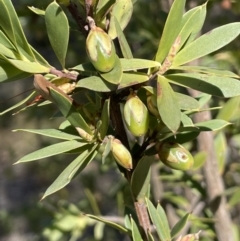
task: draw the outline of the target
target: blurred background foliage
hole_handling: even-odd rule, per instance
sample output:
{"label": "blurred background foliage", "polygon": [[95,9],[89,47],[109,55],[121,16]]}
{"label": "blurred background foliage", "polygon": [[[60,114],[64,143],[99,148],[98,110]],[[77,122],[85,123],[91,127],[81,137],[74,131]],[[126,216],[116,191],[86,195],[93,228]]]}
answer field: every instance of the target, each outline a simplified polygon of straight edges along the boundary
{"label": "blurred background foliage", "polygon": [[[39,148],[50,144],[51,139],[23,133],[12,133],[11,130],[19,128],[55,128],[62,120],[51,117],[55,107],[47,105],[41,108],[31,108],[14,116],[10,113],[0,117],[0,240],[9,241],[72,240],[120,240],[129,240],[122,234],[110,227],[105,226],[80,214],[87,213],[104,216],[123,225],[124,205],[127,201],[127,190],[124,189],[125,183],[114,164],[102,166],[100,162],[93,162],[68,186],[55,194],[40,202],[40,198],[45,190],[73,158],[66,155],[62,155],[31,163],[12,166],[12,164],[26,154]],[[214,233],[212,214],[206,201],[206,194],[203,177],[201,171],[184,173],[179,171],[173,171],[158,163],[153,168],[152,178],[153,190],[152,195],[156,203],[159,199],[167,213],[171,226],[187,212],[193,212],[189,223],[184,232],[191,233],[202,230],[201,240],[217,240]],[[228,201],[227,208],[231,214],[236,241],[240,241],[240,110],[240,96],[232,99],[212,99],[210,105],[215,106],[219,105],[224,106],[222,110],[213,112],[213,117],[220,117],[234,124],[215,134],[215,146],[219,164],[219,169],[226,187],[225,192]],[[135,1],[133,17],[125,32],[135,57],[152,59],[157,48],[166,17],[171,4],[171,0],[139,0]],[[34,1],[30,0],[12,0],[29,42],[46,58],[51,65],[60,68],[59,64],[50,46],[45,29],[44,19],[32,13],[26,6],[33,6],[44,10],[51,0]],[[217,0],[209,2],[206,22],[202,31],[204,33],[218,26],[231,22],[240,21],[240,1]],[[240,37],[222,49],[201,60],[202,65],[233,71],[240,75]],[[0,86],[0,93],[1,99],[0,112],[24,98],[27,93],[15,96],[32,88],[32,77],[15,83],[10,82]],[[86,60],[84,39],[79,32],[74,22],[70,19],[70,40],[66,63],[68,68],[74,66]],[[199,165],[203,165],[205,157],[203,153],[196,153],[196,140],[191,143],[187,143]],[[188,0],[187,4],[187,10],[205,2],[199,0]],[[11,95],[16,97],[6,101]]]}

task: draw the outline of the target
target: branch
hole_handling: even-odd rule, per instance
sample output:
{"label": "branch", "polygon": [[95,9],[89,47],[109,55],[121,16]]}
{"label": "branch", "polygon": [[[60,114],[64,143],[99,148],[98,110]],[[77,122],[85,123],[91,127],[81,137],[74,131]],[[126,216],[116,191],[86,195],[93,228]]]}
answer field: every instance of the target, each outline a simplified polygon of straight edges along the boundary
{"label": "branch", "polygon": [[[213,132],[203,132],[197,137],[198,143],[198,150],[203,151],[207,153],[207,158],[204,166],[203,167],[203,172],[205,179],[208,198],[210,203],[210,207],[216,220],[215,225],[218,241],[234,241],[231,224],[232,223],[230,215],[226,208],[226,199],[223,194],[224,190],[224,186],[222,178],[220,174],[217,170],[218,170],[218,165],[216,157],[216,154],[214,150],[214,137]],[[212,119],[210,111],[207,111],[196,114],[194,118],[195,122],[200,122],[210,120]],[[189,90],[192,96],[197,96],[200,92],[193,90]],[[208,106],[205,107],[208,108]]]}

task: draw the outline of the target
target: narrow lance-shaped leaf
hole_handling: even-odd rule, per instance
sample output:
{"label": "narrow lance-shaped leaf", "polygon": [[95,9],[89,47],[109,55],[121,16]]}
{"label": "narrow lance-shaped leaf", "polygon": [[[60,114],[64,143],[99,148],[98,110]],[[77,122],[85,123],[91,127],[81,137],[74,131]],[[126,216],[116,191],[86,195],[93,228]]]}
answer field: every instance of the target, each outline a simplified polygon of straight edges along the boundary
{"label": "narrow lance-shaped leaf", "polygon": [[131,182],[131,187],[134,198],[138,201],[144,201],[144,199],[146,195],[149,188],[150,183],[151,165],[152,163],[150,158],[146,156],[144,156],[138,163],[132,175]]}
{"label": "narrow lance-shaped leaf", "polygon": [[119,23],[117,19],[113,16],[115,25],[115,27],[118,38],[119,43],[123,57],[127,59],[132,59],[133,57],[130,47],[123,32]]}
{"label": "narrow lance-shaped leaf", "polygon": [[43,16],[45,15],[45,11],[38,8],[32,7],[34,6],[30,7],[28,6],[29,9],[33,12],[38,15]]}
{"label": "narrow lance-shaped leaf", "polygon": [[105,100],[104,105],[102,111],[101,117],[102,125],[100,127],[100,135],[102,140],[104,139],[107,133],[108,127],[109,127],[110,117],[110,99],[106,99],[108,100]]}
{"label": "narrow lance-shaped leaf", "polygon": [[222,109],[218,112],[217,119],[222,119],[228,121],[232,121],[236,118],[239,118],[239,110],[240,100],[240,96],[236,96],[236,97],[230,99],[225,103],[224,104]]}
{"label": "narrow lance-shaped leaf", "polygon": [[130,87],[130,86],[138,84],[143,83],[149,80],[149,76],[147,74],[138,72],[134,72],[130,73],[123,73],[123,75],[120,85],[119,84],[118,89],[127,88],[125,87]]}
{"label": "narrow lance-shaped leaf", "polygon": [[159,75],[157,81],[157,105],[159,113],[164,124],[174,133],[177,131],[180,125],[181,119],[181,113],[177,98],[175,93],[172,89],[167,79],[163,76]]}
{"label": "narrow lance-shaped leaf", "polygon": [[89,214],[83,214],[86,216],[90,218],[101,222],[120,231],[121,232],[127,234],[129,234],[129,231],[124,227],[116,223],[105,219],[100,217]]}
{"label": "narrow lance-shaped leaf", "polygon": [[0,116],[5,114],[17,108],[27,102],[35,93],[35,91],[33,92],[21,101],[7,109],[2,112],[0,112]]}
{"label": "narrow lance-shaped leaf", "polygon": [[205,93],[216,96],[229,98],[227,97],[232,97],[240,95],[240,81],[236,79],[227,77],[217,76],[204,74],[192,73],[182,73],[178,74],[174,74],[166,75],[165,77],[171,82],[175,84],[183,86],[189,88],[195,89],[204,93]]}
{"label": "narrow lance-shaped leaf", "polygon": [[225,134],[223,131],[220,131],[216,136],[214,140],[214,146],[216,154],[217,164],[218,162],[218,171],[221,175],[224,172],[226,159],[227,158],[228,146]]}
{"label": "narrow lance-shaped leaf", "polygon": [[76,86],[77,87],[89,89],[94,91],[103,92],[109,92],[117,89],[117,85],[113,84],[112,84],[108,82],[102,78],[98,76],[92,76],[79,80]]}
{"label": "narrow lance-shaped leaf", "polygon": [[114,39],[117,37],[117,33],[115,28],[115,24],[114,20],[117,19],[119,24],[120,24],[122,30],[126,27],[132,15],[133,10],[133,6],[132,1],[126,0],[122,0],[120,1],[116,1],[116,2],[113,6],[112,10],[111,11],[111,15],[109,24],[109,28],[108,33],[111,38]]}
{"label": "narrow lance-shaped leaf", "polygon": [[97,153],[96,149],[98,145],[86,145],[85,148],[81,154],[69,165],[67,167],[48,188],[44,194],[42,198],[43,199],[47,196],[48,196],[56,192],[64,187],[68,184],[69,184],[72,179],[75,175],[78,172],[82,171],[86,166],[86,165],[90,163],[96,155]]}
{"label": "narrow lance-shaped leaf", "polygon": [[183,229],[187,222],[190,215],[190,213],[188,213],[182,217],[174,226],[171,231],[171,237],[173,238]]}
{"label": "narrow lance-shaped leaf", "polygon": [[160,204],[158,203],[157,207],[157,211],[159,216],[161,219],[163,227],[162,227],[164,230],[166,238],[164,239],[168,240],[171,240],[170,229],[166,214],[164,210]]}
{"label": "narrow lance-shaped leaf", "polygon": [[74,149],[81,147],[87,144],[88,143],[82,142],[80,142],[73,140],[69,141],[67,141],[55,144],[42,148],[27,155],[22,158],[17,162],[15,164],[21,163],[22,162],[26,162],[33,161],[56,155],[67,152]]}
{"label": "narrow lance-shaped leaf", "polygon": [[236,74],[230,71],[226,70],[222,70],[214,68],[210,68],[205,66],[174,66],[170,68],[172,69],[183,70],[183,71],[191,73],[204,73],[204,74],[217,76],[224,77],[239,78],[239,75]]}
{"label": "narrow lance-shaped leaf", "polygon": [[69,38],[69,26],[67,18],[61,7],[54,1],[49,5],[48,6],[45,12],[45,20],[48,36],[52,47],[58,59],[61,64],[63,69],[64,69],[65,65],[65,59],[67,51],[68,44]]}
{"label": "narrow lance-shaped leaf", "polygon": [[190,44],[188,45],[179,52],[175,57],[172,65],[175,66],[179,66],[204,56],[217,50],[221,48],[226,45],[237,37],[240,33],[240,23],[236,22],[237,23],[232,23],[216,28],[205,34],[201,36]]}
{"label": "narrow lance-shaped leaf", "polygon": [[178,48],[181,49],[181,47],[185,44],[186,40],[189,41],[189,36],[191,35],[192,37],[193,33],[195,33],[199,31],[199,24],[202,28],[202,23],[204,22],[206,14],[206,4],[199,6],[190,10],[183,15],[182,23],[182,27],[180,32],[179,35],[181,40],[180,44]]}
{"label": "narrow lance-shaped leaf", "polygon": [[0,60],[0,82],[8,82],[18,80],[24,78],[29,77],[31,74],[18,69],[19,68],[16,68],[11,64],[7,62],[3,61]]}
{"label": "narrow lance-shaped leaf", "polygon": [[189,25],[190,23],[192,24],[190,28],[191,28],[191,33],[186,42],[184,40],[186,46],[194,40],[202,28],[205,21],[206,15],[206,11],[207,3],[209,2],[204,3],[204,4],[193,9],[192,9],[186,13],[185,13],[183,17],[183,22],[186,17],[187,17],[188,13],[193,11],[196,10],[197,10],[194,15],[190,20],[189,18]]}
{"label": "narrow lance-shaped leaf", "polygon": [[151,60],[141,59],[134,58],[130,59],[124,58],[122,58],[120,59],[123,71],[128,71],[132,70],[145,69],[159,67],[162,65],[159,62]]}
{"label": "narrow lance-shaped leaf", "polygon": [[70,134],[61,130],[55,129],[15,129],[17,130],[13,130],[13,132],[21,131],[31,133],[37,134],[54,138],[66,140],[82,140],[81,136]]}
{"label": "narrow lance-shaped leaf", "polygon": [[19,21],[18,17],[12,4],[10,0],[3,0],[5,1],[0,1],[0,17],[1,27],[12,42],[18,51],[22,56],[21,58],[24,59],[24,58],[28,59],[32,61],[36,59],[35,58],[31,49],[27,41]]}
{"label": "narrow lance-shaped leaf", "polygon": [[172,5],[163,31],[158,49],[156,55],[155,60],[161,63],[163,62],[163,61],[166,57],[167,56],[170,49],[178,35],[181,29],[181,25],[185,4],[185,0],[175,0]]}
{"label": "narrow lance-shaped leaf", "polygon": [[168,221],[164,219],[167,217],[165,215],[161,216],[160,215],[160,214],[153,205],[151,201],[147,198],[146,197],[147,208],[148,206],[148,211],[149,213],[154,226],[156,227],[156,230],[160,240],[163,241],[171,241],[170,230],[166,229],[165,230],[166,226],[165,223]]}
{"label": "narrow lance-shaped leaf", "polygon": [[131,222],[132,226],[131,229],[132,227],[132,233],[133,241],[142,241],[142,238],[139,230],[133,218],[131,218]]}
{"label": "narrow lance-shaped leaf", "polygon": [[17,52],[15,47],[9,39],[3,32],[4,31],[0,30],[0,43],[2,44],[9,49]]}

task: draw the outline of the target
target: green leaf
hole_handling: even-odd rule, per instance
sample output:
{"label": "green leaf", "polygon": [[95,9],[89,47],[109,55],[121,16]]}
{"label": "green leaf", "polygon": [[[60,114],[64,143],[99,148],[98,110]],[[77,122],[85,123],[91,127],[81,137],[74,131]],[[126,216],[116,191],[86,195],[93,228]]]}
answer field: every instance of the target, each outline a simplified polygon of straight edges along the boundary
{"label": "green leaf", "polygon": [[68,184],[69,184],[72,179],[76,174],[78,172],[82,171],[93,159],[96,155],[97,153],[96,149],[98,145],[86,145],[83,152],[73,161],[67,167],[48,188],[44,194],[42,198],[43,199],[48,196],[56,192],[64,187]]}
{"label": "green leaf", "polygon": [[197,73],[202,73],[210,75],[214,75],[222,77],[239,78],[239,76],[232,72],[227,70],[223,70],[215,69],[203,66],[174,66],[172,67],[171,65],[171,69],[183,70],[184,71],[192,73],[196,72]]}
{"label": "green leaf", "polygon": [[116,229],[121,232],[129,235],[129,231],[127,229],[120,225],[111,221],[105,219],[100,217],[89,214],[83,214],[86,216],[92,219],[102,222],[107,225]]}
{"label": "green leaf", "polygon": [[5,34],[0,30],[0,43],[2,44],[9,49],[13,51],[17,52],[16,48],[15,47]]}
{"label": "green leaf", "polygon": [[13,110],[17,108],[28,101],[36,92],[35,91],[33,92],[24,99],[16,104],[7,109],[2,112],[0,112],[0,116],[5,114],[8,113],[8,112]]}
{"label": "green leaf", "polygon": [[171,240],[170,229],[166,214],[164,210],[160,204],[159,202],[157,206],[157,211],[160,218],[162,222],[162,229],[163,229],[165,234],[164,235],[166,240]]}
{"label": "green leaf", "polygon": [[[189,38],[187,39],[186,39],[182,37],[182,39],[187,40],[185,44],[185,46],[192,42],[196,37],[202,28],[206,17],[206,9],[208,1],[206,3],[200,6],[194,8],[185,13],[183,17],[183,21],[184,23],[186,22],[185,28],[183,29],[188,32],[188,29],[191,29],[190,34],[190,36],[186,36]],[[182,46],[182,44],[186,41],[182,41],[180,46]],[[183,30],[181,31],[182,33],[183,31]]]}
{"label": "green leaf", "polygon": [[102,164],[104,164],[106,160],[107,157],[111,154],[112,144],[112,140],[111,138],[107,138],[107,142],[106,142],[104,150],[102,154]]}
{"label": "green leaf", "polygon": [[182,217],[174,226],[171,231],[171,236],[172,238],[176,237],[177,234],[183,229],[187,222],[190,215],[190,213],[188,213]]}
{"label": "green leaf", "polygon": [[153,236],[150,232],[149,230],[148,232],[148,241],[155,241]]}
{"label": "green leaf", "polygon": [[123,75],[122,70],[123,72],[120,60],[118,56],[116,54],[116,58],[115,62],[116,60],[114,67],[111,71],[107,72],[108,73],[99,72],[100,76],[107,81],[112,84],[115,84],[116,85],[120,83],[122,78],[122,73]]}
{"label": "green leaf", "polygon": [[10,0],[1,0],[0,3],[0,23],[1,28],[14,45],[20,54],[22,55],[21,59],[24,59],[24,57],[30,60],[35,60],[34,56],[30,47],[27,41],[21,26],[17,15],[13,6]]}
{"label": "green leaf", "polygon": [[15,56],[17,55],[16,52],[15,52],[12,50],[6,47],[2,44],[0,42],[0,54],[5,56],[6,57],[14,59],[18,58]]}
{"label": "green leaf", "polygon": [[133,241],[143,241],[139,230],[133,218],[131,218],[131,220],[132,228],[131,226],[132,231],[132,235]]}
{"label": "green leaf", "polygon": [[103,92],[110,92],[117,89],[117,85],[113,84],[110,83],[106,81],[102,78],[98,76],[92,76],[90,77],[89,77],[79,80],[76,86],[77,87],[79,87],[89,89],[94,91]]}
{"label": "green leaf", "polygon": [[95,10],[96,12],[95,17],[94,19],[97,24],[95,25],[101,24],[106,16],[109,12],[114,4],[115,4],[116,0],[98,0],[97,5],[95,8],[97,10]]}
{"label": "green leaf", "polygon": [[86,132],[91,135],[92,135],[92,132],[90,128],[78,111],[77,111],[72,102],[60,93],[54,89],[50,87],[49,89],[51,97],[53,98],[54,102],[57,106],[63,115],[74,127],[78,127],[83,129]]}
{"label": "green leaf", "polygon": [[175,92],[176,96],[177,97],[180,108],[180,109],[185,110],[198,110],[200,109],[199,102],[195,99],[192,97],[181,93]]}
{"label": "green leaf", "polygon": [[64,69],[65,65],[65,60],[68,46],[69,36],[69,26],[67,18],[64,12],[60,6],[59,6],[55,1],[48,5],[48,6],[45,12],[45,19],[46,27],[50,43],[63,69]]}
{"label": "green leaf", "polygon": [[134,58],[130,59],[124,58],[122,58],[120,59],[123,71],[128,71],[132,70],[145,69],[157,67],[159,67],[161,66],[159,62],[151,60],[140,59]]}
{"label": "green leaf", "polygon": [[168,54],[175,40],[179,34],[181,30],[182,17],[183,17],[184,10],[185,4],[185,0],[175,0],[173,3],[167,18],[164,28],[161,38],[160,42],[156,55],[155,60],[161,63],[162,63]]}
{"label": "green leaf", "polygon": [[224,172],[226,160],[227,158],[228,146],[225,134],[221,131],[215,136],[214,141],[214,146],[217,160],[218,166],[218,171],[221,175]]}
{"label": "green leaf", "polygon": [[174,133],[177,131],[180,125],[181,119],[181,113],[177,98],[175,93],[172,89],[168,81],[165,77],[159,75],[157,81],[157,104],[159,113],[164,124]]}
{"label": "green leaf", "polygon": [[39,54],[41,53],[38,53],[31,45],[31,48],[33,52],[36,59],[36,63],[37,61],[38,63],[47,67],[50,67],[49,63],[43,58],[44,57]]}
{"label": "green leaf", "polygon": [[118,89],[127,88],[125,87],[130,87],[130,86],[138,84],[143,83],[149,80],[149,76],[146,74],[138,72],[135,72],[131,73],[123,73],[123,75],[120,85],[119,84]]}
{"label": "green leaf", "polygon": [[24,72],[15,67],[9,63],[0,60],[0,82],[8,82],[17,80],[31,76],[31,74],[30,73]]}
{"label": "green leaf", "polygon": [[156,229],[158,235],[161,241],[170,241],[171,239],[170,234],[170,230],[168,225],[168,221],[166,220],[166,216],[164,212],[164,211],[158,209],[157,211],[155,207],[154,207],[152,203],[149,199],[145,198],[147,205],[148,211],[151,218],[152,222]]}
{"label": "green leaf", "polygon": [[76,70],[81,72],[85,72],[92,75],[97,75],[97,71],[96,70],[92,64],[93,63],[88,62],[86,63],[84,63],[76,66],[72,68],[69,69],[74,70]]}
{"label": "green leaf", "polygon": [[232,124],[223,120],[216,119],[212,119],[214,120],[211,120],[203,122],[195,123],[195,127],[188,127],[180,128],[180,130],[197,131],[201,132],[202,131],[215,131],[220,130],[229,125],[231,125]]}
{"label": "green leaf", "polygon": [[218,119],[222,119],[226,121],[232,121],[236,114],[238,119],[239,113],[240,97],[238,96],[233,98],[232,98],[227,101],[223,106],[223,108],[219,110],[218,115],[215,117]]}
{"label": "green leaf", "polygon": [[202,93],[199,95],[197,96],[199,97],[195,97],[199,100],[198,101],[201,109],[202,108],[206,105],[204,104],[206,104],[211,100],[212,96],[208,94]]}
{"label": "green leaf", "polygon": [[32,7],[34,6],[30,7],[28,6],[29,9],[33,12],[38,15],[43,16],[45,15],[45,11],[38,8]]}
{"label": "green leaf", "polygon": [[185,114],[183,113],[181,113],[181,121],[184,127],[190,126],[194,127],[195,126],[192,121],[192,119]]}
{"label": "green leaf", "polygon": [[194,162],[193,169],[196,170],[202,167],[204,164],[207,158],[207,153],[203,151],[202,152],[198,152],[195,156],[194,154]]}
{"label": "green leaf", "polygon": [[131,188],[134,198],[138,201],[144,201],[144,199],[148,191],[150,183],[151,167],[152,161],[151,157],[150,158],[146,156],[145,156],[141,158],[133,172],[131,180]]}
{"label": "green leaf", "polygon": [[76,135],[70,134],[61,130],[55,129],[15,129],[17,130],[13,130],[13,132],[21,131],[31,133],[37,134],[45,136],[59,139],[68,140],[82,140],[82,138],[81,137]]}
{"label": "green leaf", "polygon": [[123,32],[119,23],[117,19],[113,16],[115,25],[115,27],[118,38],[119,43],[123,57],[127,59],[132,59],[133,57],[130,47]]}
{"label": "green leaf", "polygon": [[159,141],[176,142],[180,144],[181,144],[194,140],[198,136],[200,132],[194,131],[184,131],[186,130],[180,128],[179,133],[174,134],[172,133],[168,134],[165,136],[160,135],[159,140]]}
{"label": "green leaf", "polygon": [[103,109],[102,110],[101,117],[102,125],[100,127],[100,136],[102,140],[104,139],[107,133],[109,125],[110,119],[110,99],[106,99],[104,103]]}
{"label": "green leaf", "polygon": [[228,204],[230,207],[234,207],[234,206],[239,204],[240,202],[240,188],[238,188],[231,197],[228,202]]}
{"label": "green leaf", "polygon": [[183,15],[182,23],[182,27],[180,33],[179,32],[180,40],[180,44],[177,49],[181,49],[181,48],[185,43],[187,39],[189,42],[189,36],[195,35],[201,28],[203,23],[205,19],[206,15],[206,2],[204,5],[196,7],[190,10]]}
{"label": "green leaf", "polygon": [[45,158],[63,153],[67,152],[74,149],[87,145],[87,143],[83,142],[76,141],[74,140],[70,140],[72,141],[67,141],[55,144],[42,148],[27,155],[22,158],[17,162],[15,164],[26,162],[33,161]]}
{"label": "green leaf", "polygon": [[166,75],[165,77],[171,82],[175,84],[183,86],[189,88],[195,89],[204,93],[210,94],[215,96],[224,97],[229,98],[227,97],[232,97],[240,95],[240,81],[236,79],[232,78],[217,76],[206,75],[206,74],[189,73],[183,74],[184,73],[180,74],[176,74]]}
{"label": "green leaf", "polygon": [[111,15],[109,23],[108,35],[113,39],[114,39],[117,37],[117,33],[115,27],[115,21],[113,20],[117,19],[120,26],[122,30],[126,27],[131,18],[133,10],[133,6],[132,1],[126,0],[122,0],[120,1],[116,1],[116,2],[113,6],[112,10],[111,11]]}
{"label": "green leaf", "polygon": [[237,23],[232,23],[216,28],[205,34],[201,36],[197,39],[188,45],[184,48],[176,55],[172,64],[173,66],[177,66],[182,65],[199,58],[209,54],[221,48],[226,45],[237,37],[240,33],[240,23],[236,22]]}
{"label": "green leaf", "polygon": [[29,73],[49,73],[50,69],[50,66],[48,67],[42,65],[36,62],[31,62],[19,60],[11,59],[9,59],[2,55],[0,55],[6,62],[8,62],[16,68],[22,71]]}

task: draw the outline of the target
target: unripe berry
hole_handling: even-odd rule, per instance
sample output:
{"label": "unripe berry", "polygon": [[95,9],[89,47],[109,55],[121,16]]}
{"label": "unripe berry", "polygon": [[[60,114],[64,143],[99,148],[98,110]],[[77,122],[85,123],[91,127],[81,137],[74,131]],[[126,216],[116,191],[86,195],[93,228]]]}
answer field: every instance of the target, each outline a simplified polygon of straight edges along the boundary
{"label": "unripe berry", "polygon": [[101,71],[102,72],[108,72],[112,70],[115,64],[116,57],[115,48],[113,42],[106,32],[104,32],[101,28],[94,26],[90,31],[87,38],[86,43],[86,48],[87,54],[91,62],[97,70]]}
{"label": "unripe berry", "polygon": [[164,143],[158,147],[158,154],[161,161],[166,165],[173,169],[186,171],[187,170],[191,169],[194,163],[194,160],[190,152],[181,145],[177,143],[171,142],[167,143]]}
{"label": "unripe berry", "polygon": [[124,106],[124,119],[127,127],[131,133],[135,136],[141,136],[145,134],[148,130],[149,124],[149,114],[147,109],[143,102],[135,95],[134,94],[130,94]]}

